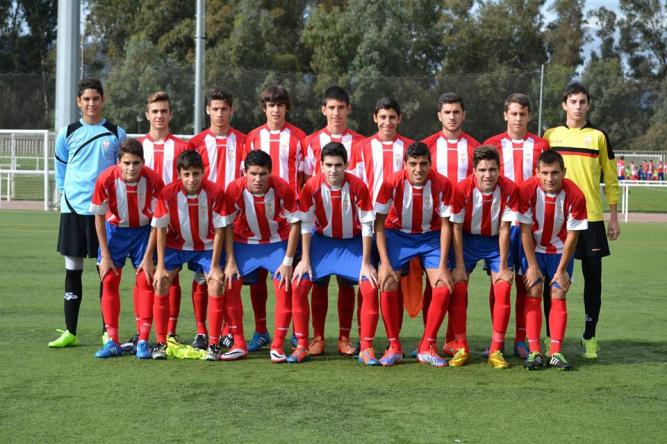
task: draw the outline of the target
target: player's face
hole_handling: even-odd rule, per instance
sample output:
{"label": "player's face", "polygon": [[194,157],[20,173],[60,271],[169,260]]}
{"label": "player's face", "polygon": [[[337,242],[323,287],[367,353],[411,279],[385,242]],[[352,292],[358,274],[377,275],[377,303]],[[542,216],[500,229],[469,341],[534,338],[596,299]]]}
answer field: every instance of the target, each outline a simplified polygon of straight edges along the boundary
{"label": "player's face", "polygon": [[504,119],[507,123],[507,129],[510,134],[523,137],[527,132],[529,123],[532,117],[528,107],[523,107],[517,103],[510,103],[508,110],[504,112]]}
{"label": "player's face", "polygon": [[159,101],[148,104],[148,109],[145,114],[151,129],[160,131],[164,130],[168,130],[170,121],[172,117],[172,113],[169,102],[165,101]]}
{"label": "player's face", "polygon": [[211,126],[216,128],[223,129],[229,127],[231,119],[233,112],[233,107],[223,100],[211,100],[210,104],[206,108],[206,113],[210,116]]}
{"label": "player's face", "polygon": [[585,93],[576,93],[578,94],[573,94],[567,97],[566,101],[561,104],[566,113],[568,121],[569,120],[575,121],[579,122],[585,120],[588,111],[590,107],[590,104],[587,97]]}
{"label": "player's face", "polygon": [[430,168],[430,160],[425,156],[421,156],[419,157],[408,157],[404,164],[406,170],[408,174],[408,178],[409,182],[413,185],[421,185],[425,184],[428,176],[428,172]]}
{"label": "player's face", "polygon": [[474,172],[478,188],[483,192],[487,193],[493,191],[497,185],[499,174],[499,168],[498,163],[494,160],[480,160],[474,170]]}
{"label": "player's face", "polygon": [[454,133],[460,130],[465,119],[466,114],[460,103],[444,103],[437,115],[439,120],[446,131]]}
{"label": "player's face", "polygon": [[126,182],[132,183],[138,181],[144,163],[140,156],[134,154],[126,153],[120,158],[119,162],[122,178]]}
{"label": "player's face", "polygon": [[267,123],[275,127],[282,127],[286,120],[287,108],[287,104],[281,103],[267,102],[264,109],[267,121]]}
{"label": "player's face", "polygon": [[401,121],[401,116],[393,109],[381,109],[373,116],[374,122],[377,124],[379,137],[383,140],[388,141],[392,139],[396,136],[398,126]]}
{"label": "player's face", "polygon": [[252,165],[247,169],[245,173],[247,180],[247,185],[248,189],[252,194],[256,194],[260,195],[266,193],[268,189],[268,182],[270,174],[270,170],[266,167],[256,165]]}
{"label": "player's face", "polygon": [[182,182],[186,193],[191,195],[198,193],[201,188],[202,183],[204,175],[203,169],[194,166],[186,169],[179,169],[179,178]]}
{"label": "player's face", "polygon": [[561,168],[558,162],[554,162],[553,164],[546,164],[539,162],[537,170],[537,175],[541,186],[544,191],[550,193],[558,193],[562,188],[563,179],[565,175],[565,170]]}
{"label": "player's face", "polygon": [[344,176],[345,169],[347,165],[341,157],[337,156],[325,156],[324,160],[321,163],[321,170],[325,177],[329,185],[340,186],[343,180]]}
{"label": "player's face", "polygon": [[104,97],[95,89],[85,89],[80,96],[76,98],[77,105],[81,112],[83,120],[89,123],[96,123],[102,119],[102,112],[105,101]]}
{"label": "player's face", "polygon": [[344,102],[333,99],[328,99],[323,107],[322,105],[322,113],[327,119],[327,127],[343,130],[347,128],[347,122],[348,116],[351,111],[351,105],[347,104]]}

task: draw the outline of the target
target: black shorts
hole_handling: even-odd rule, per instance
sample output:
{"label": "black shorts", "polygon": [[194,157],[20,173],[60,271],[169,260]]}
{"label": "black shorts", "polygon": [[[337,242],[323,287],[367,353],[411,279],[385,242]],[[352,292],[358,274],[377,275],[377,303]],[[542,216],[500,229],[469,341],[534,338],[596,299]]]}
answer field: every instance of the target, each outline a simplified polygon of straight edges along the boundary
{"label": "black shorts", "polygon": [[97,258],[99,245],[95,227],[95,216],[91,215],[80,215],[72,213],[61,213],[57,251],[65,256],[80,257]]}
{"label": "black shorts", "polygon": [[610,253],[605,226],[603,221],[598,221],[594,222],[588,222],[588,230],[580,231],[575,251],[574,257],[577,259],[588,259],[605,257],[610,255]]}

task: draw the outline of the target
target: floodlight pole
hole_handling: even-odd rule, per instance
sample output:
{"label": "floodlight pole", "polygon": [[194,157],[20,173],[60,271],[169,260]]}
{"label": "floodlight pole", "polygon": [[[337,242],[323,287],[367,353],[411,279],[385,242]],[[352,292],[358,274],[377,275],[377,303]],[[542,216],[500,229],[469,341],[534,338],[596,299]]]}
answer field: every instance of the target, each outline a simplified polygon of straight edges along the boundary
{"label": "floodlight pole", "polygon": [[204,71],[204,67],[205,21],[205,0],[197,0],[196,9],[196,29],[195,42],[196,46],[195,61],[195,74],[194,97],[194,119],[193,126],[194,134],[198,134],[202,129],[202,103]]}
{"label": "floodlight pole", "polygon": [[80,78],[80,0],[58,1],[57,49],[56,72],[56,102],[54,127],[56,131],[77,119],[79,111],[75,105],[75,98],[77,94],[77,85]]}

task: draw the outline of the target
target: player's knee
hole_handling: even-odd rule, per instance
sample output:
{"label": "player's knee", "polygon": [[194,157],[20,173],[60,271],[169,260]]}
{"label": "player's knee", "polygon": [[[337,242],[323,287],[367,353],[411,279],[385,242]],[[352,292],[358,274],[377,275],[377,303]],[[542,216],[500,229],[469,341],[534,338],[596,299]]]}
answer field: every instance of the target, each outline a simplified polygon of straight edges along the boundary
{"label": "player's knee", "polygon": [[64,256],[65,260],[65,266],[66,270],[74,271],[83,270],[84,266],[84,258],[82,257],[70,256]]}

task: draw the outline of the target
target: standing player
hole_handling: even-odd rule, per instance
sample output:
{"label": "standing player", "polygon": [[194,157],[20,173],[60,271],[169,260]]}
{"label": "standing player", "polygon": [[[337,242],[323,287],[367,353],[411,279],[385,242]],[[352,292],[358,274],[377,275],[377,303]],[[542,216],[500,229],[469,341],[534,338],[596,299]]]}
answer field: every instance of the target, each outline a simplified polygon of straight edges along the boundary
{"label": "standing player", "polygon": [[[483,144],[495,146],[500,156],[500,174],[509,179],[519,186],[526,180],[534,175],[537,167],[537,160],[540,154],[549,148],[548,143],[543,139],[528,131],[528,125],[532,119],[531,103],[527,95],[515,92],[506,98],[504,106],[504,118],[507,123],[507,131],[487,139]],[[525,342],[525,306],[526,290],[522,279],[516,279],[514,354],[525,360],[528,354],[528,348]],[[520,224],[515,221],[510,230],[511,256],[514,262],[511,267],[517,272],[520,268],[521,236]],[[495,298],[492,284],[489,294],[490,309],[493,316]]]}
{"label": "standing player", "polygon": [[621,156],[616,162],[617,176],[618,180],[625,180],[625,165],[624,156]]}
{"label": "standing player", "polygon": [[524,364],[525,369],[534,370],[541,368],[544,363],[540,348],[540,336],[542,320],[541,299],[544,284],[549,285],[552,304],[548,317],[551,335],[550,340],[550,365],[561,370],[572,370],[571,366],[560,351],[567,323],[566,295],[570,287],[573,270],[573,258],[579,234],[588,228],[585,196],[572,180],[564,179],[566,171],[563,157],[555,151],[546,151],[539,156],[537,176],[525,181],[521,188],[520,215],[524,256],[522,260],[524,271],[523,276],[528,292],[526,304],[527,336],[530,349],[530,353]]}
{"label": "standing player", "polygon": [[[348,128],[348,117],[351,111],[350,99],[346,90],[338,86],[333,86],[326,90],[323,98],[321,111],[328,121],[326,127],[310,135],[305,141],[306,149],[304,165],[304,172],[306,180],[312,176],[321,173],[321,148],[332,141],[342,143],[346,151],[346,165],[353,163],[348,161],[357,157],[353,151],[353,147],[357,149],[357,143],[364,137]],[[308,352],[312,355],[319,355],[325,352],[324,332],[328,306],[328,289],[329,277],[320,282],[316,282],[312,291],[312,308],[313,338]],[[356,351],[349,341],[355,302],[354,288],[338,276],[338,300],[339,334],[338,349],[340,354],[351,355]]]}
{"label": "standing player", "polygon": [[[596,359],[598,355],[598,345],[595,335],[601,305],[602,283],[602,258],[610,254],[607,238],[615,241],[620,234],[617,210],[619,196],[618,181],[613,161],[614,154],[606,134],[593,126],[585,119],[591,103],[588,91],[580,83],[572,83],[566,89],[562,98],[562,106],[566,113],[566,124],[550,129],[543,135],[552,148],[563,156],[567,172],[566,176],[578,186],[586,197],[588,228],[580,234],[575,252],[575,258],[580,259],[584,278],[585,329],[581,340],[584,358]],[[608,228],[605,232],[599,182],[602,175],[604,179],[606,200],[609,206],[610,216]]]}
{"label": "standing player", "polygon": [[81,119],[61,129],[56,138],[55,161],[56,187],[61,194],[59,238],[57,249],[65,258],[64,315],[66,328],[57,339],[48,343],[49,347],[59,348],[79,345],[76,337],[79,311],[82,298],[82,274],[85,257],[97,257],[98,241],[95,230],[95,218],[89,209],[96,179],[102,171],[116,163],[119,147],[126,137],[125,131],[103,118],[102,113],[105,102],[105,98],[102,85],[99,80],[86,78],[79,82],[76,102],[81,112]]}
{"label": "standing player", "polygon": [[136,314],[140,319],[139,338],[136,355],[140,359],[146,359],[151,357],[148,341],[151,327],[154,295],[152,281],[154,268],[153,257],[155,246],[155,235],[150,225],[158,194],[163,186],[163,181],[155,172],[144,166],[143,149],[141,143],[134,139],[126,139],[121,146],[118,165],[107,168],[98,178],[89,211],[95,214],[95,225],[100,247],[98,257],[98,265],[103,288],[101,302],[105,328],[110,338],[95,355],[100,358],[107,358],[121,355],[118,330],[119,326],[120,298],[119,288],[122,270],[126,257],[130,257],[133,265],[137,271],[134,290],[139,308]]}

